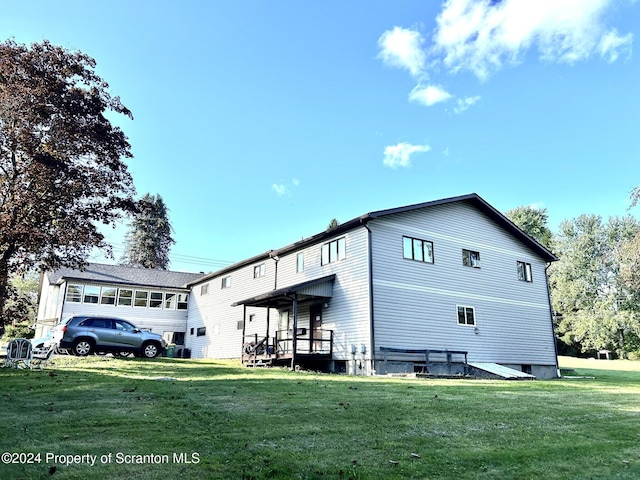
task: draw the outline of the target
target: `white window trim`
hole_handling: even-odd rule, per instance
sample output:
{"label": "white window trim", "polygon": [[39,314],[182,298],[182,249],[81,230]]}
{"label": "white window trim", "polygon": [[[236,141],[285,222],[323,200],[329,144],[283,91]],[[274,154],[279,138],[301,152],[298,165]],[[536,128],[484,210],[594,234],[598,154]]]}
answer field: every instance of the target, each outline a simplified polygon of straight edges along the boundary
{"label": "white window trim", "polygon": [[[477,327],[477,318],[475,310],[475,307],[467,305],[456,305],[456,321],[457,325],[461,326],[470,327]],[[465,323],[460,323],[459,318],[459,310],[460,308],[464,309]],[[467,314],[467,309],[471,309],[473,313],[472,312],[473,318],[473,323],[468,323]]]}

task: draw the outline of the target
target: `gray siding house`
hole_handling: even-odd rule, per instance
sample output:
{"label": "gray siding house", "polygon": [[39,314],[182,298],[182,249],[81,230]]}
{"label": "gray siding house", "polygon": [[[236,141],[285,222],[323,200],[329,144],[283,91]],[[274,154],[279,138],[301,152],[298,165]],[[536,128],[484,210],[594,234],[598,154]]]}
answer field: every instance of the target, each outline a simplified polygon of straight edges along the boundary
{"label": "gray siding house", "polygon": [[187,283],[201,277],[204,274],[196,274],[91,263],[83,270],[64,268],[44,274],[41,279],[39,306],[37,320],[37,336],[41,336],[51,327],[61,320],[76,315],[96,315],[122,318],[130,321],[143,329],[163,335],[168,342],[180,345],[184,343],[187,321],[187,312],[190,289],[186,287]]}
{"label": "gray siding house", "polygon": [[250,364],[288,363],[361,375],[412,371],[425,363],[424,351],[441,352],[450,361],[452,352],[464,352],[469,363],[498,364],[542,378],[557,377],[557,360],[546,271],[546,267],[557,258],[475,193],[457,197],[369,213],[324,232],[282,248],[269,251],[188,283],[191,292],[188,308],[186,346],[195,358],[240,358]]}

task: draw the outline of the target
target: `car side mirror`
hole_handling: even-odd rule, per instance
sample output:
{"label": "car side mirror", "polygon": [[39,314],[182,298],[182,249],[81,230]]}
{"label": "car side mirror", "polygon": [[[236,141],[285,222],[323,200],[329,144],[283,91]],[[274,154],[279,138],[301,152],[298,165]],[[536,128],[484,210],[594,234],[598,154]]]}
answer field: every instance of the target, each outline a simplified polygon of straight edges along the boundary
{"label": "car side mirror", "polygon": [[136,328],[132,331],[135,333],[139,333],[141,330],[138,328]]}

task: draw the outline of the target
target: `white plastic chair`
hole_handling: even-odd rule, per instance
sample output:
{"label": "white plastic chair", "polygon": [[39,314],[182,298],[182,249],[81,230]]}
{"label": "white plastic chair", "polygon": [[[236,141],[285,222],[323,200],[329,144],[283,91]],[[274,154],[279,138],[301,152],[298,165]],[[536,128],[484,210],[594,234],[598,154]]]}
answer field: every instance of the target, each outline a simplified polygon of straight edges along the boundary
{"label": "white plastic chair", "polygon": [[7,347],[7,355],[5,358],[3,366],[5,367],[24,368],[31,368],[31,362],[33,358],[33,348],[32,344],[29,340],[22,338],[18,338],[10,341]]}

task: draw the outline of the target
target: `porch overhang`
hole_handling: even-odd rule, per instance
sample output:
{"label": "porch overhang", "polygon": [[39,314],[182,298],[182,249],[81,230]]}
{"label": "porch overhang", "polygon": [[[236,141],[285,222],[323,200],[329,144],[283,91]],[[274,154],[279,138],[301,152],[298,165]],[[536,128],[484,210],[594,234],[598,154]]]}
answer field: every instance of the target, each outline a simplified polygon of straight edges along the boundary
{"label": "porch overhang", "polygon": [[243,300],[233,303],[233,307],[241,305],[254,307],[277,308],[289,308],[296,297],[298,303],[309,302],[320,302],[324,300],[329,300],[333,294],[333,286],[336,274],[330,275],[307,281],[290,286],[277,289]]}

